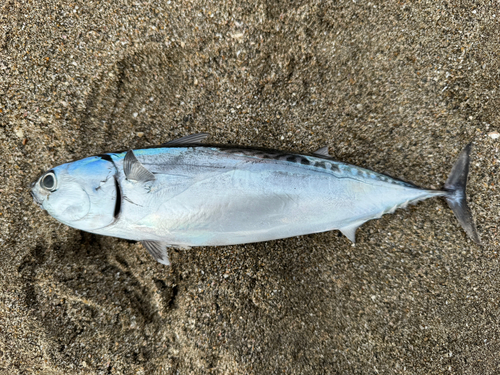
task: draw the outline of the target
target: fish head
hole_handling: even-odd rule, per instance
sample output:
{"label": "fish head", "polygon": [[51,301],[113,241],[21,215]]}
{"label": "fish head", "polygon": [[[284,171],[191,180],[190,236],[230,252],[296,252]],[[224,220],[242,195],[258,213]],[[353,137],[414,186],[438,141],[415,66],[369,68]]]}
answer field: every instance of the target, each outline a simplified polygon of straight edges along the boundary
{"label": "fish head", "polygon": [[116,200],[120,198],[119,187],[115,180],[116,170],[114,163],[98,156],[87,158],[55,167],[42,174],[40,178],[31,184],[31,193],[35,203],[48,212],[52,217],[65,224],[83,230],[92,231],[106,226],[114,222]]}

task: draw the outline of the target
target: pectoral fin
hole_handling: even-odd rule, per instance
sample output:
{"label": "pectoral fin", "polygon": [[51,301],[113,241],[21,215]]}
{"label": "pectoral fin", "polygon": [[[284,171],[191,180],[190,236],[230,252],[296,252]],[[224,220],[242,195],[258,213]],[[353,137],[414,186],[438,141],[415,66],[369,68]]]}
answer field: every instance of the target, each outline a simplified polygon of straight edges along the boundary
{"label": "pectoral fin", "polygon": [[167,249],[168,245],[162,242],[154,241],[141,241],[142,244],[153,257],[159,262],[165,265],[170,265],[170,263],[168,255],[168,251]]}
{"label": "pectoral fin", "polygon": [[127,179],[127,180],[131,180],[139,182],[144,182],[156,180],[154,174],[147,170],[137,159],[134,154],[132,150],[129,150],[126,155],[123,161],[123,167],[124,173]]}
{"label": "pectoral fin", "polygon": [[172,140],[168,142],[162,144],[162,146],[171,146],[185,144],[192,144],[199,143],[205,140],[211,134],[205,133],[199,133],[195,134],[192,134],[178,139]]}
{"label": "pectoral fin", "polygon": [[355,235],[357,228],[361,225],[359,224],[355,224],[353,225],[348,226],[341,228],[340,229],[340,230],[344,236],[345,236],[353,243],[355,243]]}

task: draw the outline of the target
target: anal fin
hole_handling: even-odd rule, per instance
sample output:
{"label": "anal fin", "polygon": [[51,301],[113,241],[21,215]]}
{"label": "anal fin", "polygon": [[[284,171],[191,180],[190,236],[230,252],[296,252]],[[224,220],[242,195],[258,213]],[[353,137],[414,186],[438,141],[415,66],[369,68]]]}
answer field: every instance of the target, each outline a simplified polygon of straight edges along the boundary
{"label": "anal fin", "polygon": [[169,245],[165,243],[157,241],[141,241],[141,243],[147,250],[158,262],[168,266],[171,264],[169,260],[167,247],[169,247]]}
{"label": "anal fin", "polygon": [[359,224],[357,223],[352,225],[344,227],[339,229],[343,235],[347,237],[352,243],[356,243],[355,236],[356,231],[361,224]]}

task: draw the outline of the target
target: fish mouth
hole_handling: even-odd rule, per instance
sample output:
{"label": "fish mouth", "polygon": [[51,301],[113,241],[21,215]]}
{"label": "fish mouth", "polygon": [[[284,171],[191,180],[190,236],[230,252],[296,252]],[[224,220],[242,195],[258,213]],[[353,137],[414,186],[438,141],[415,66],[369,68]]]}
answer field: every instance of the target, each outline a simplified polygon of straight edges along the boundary
{"label": "fish mouth", "polygon": [[38,179],[30,183],[29,187],[31,196],[32,196],[34,203],[36,203],[39,207],[43,209],[42,203],[43,203],[37,196],[34,191],[37,183]]}
{"label": "fish mouth", "polygon": [[33,199],[34,203],[35,203],[41,208],[43,208],[42,203],[37,197],[32,190],[31,192],[30,190],[30,193]]}

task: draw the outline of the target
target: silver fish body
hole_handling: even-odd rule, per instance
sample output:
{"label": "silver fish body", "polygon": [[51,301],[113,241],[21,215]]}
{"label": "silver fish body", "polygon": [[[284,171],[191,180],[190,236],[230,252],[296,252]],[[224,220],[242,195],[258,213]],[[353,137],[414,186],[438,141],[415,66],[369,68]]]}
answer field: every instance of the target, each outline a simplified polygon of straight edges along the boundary
{"label": "silver fish body", "polygon": [[[55,167],[40,178],[31,189],[35,200],[55,218],[67,225],[93,233],[140,241],[158,261],[169,265],[167,247],[216,246],[265,241],[338,229],[354,242],[356,229],[365,222],[391,212],[408,204],[432,197],[443,196],[449,201],[465,202],[465,185],[443,190],[428,190],[366,169],[332,160],[324,149],[311,156],[279,152],[194,144],[188,142],[200,139],[203,135],[193,135],[167,144],[162,147],[104,154]],[[474,240],[479,241],[470,214],[465,204],[471,226],[464,227]],[[468,150],[466,154],[468,171]],[[464,193],[463,198],[457,192]]]}

